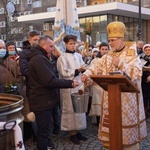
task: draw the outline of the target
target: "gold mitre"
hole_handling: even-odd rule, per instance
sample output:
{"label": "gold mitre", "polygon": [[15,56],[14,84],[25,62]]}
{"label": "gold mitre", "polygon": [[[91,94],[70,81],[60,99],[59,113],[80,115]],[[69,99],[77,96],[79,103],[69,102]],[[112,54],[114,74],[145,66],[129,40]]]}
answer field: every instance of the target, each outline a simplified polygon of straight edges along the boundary
{"label": "gold mitre", "polygon": [[108,38],[117,38],[115,37],[120,38],[118,37],[123,38],[125,35],[126,27],[125,26],[122,22],[116,21],[109,23],[107,27],[107,30]]}

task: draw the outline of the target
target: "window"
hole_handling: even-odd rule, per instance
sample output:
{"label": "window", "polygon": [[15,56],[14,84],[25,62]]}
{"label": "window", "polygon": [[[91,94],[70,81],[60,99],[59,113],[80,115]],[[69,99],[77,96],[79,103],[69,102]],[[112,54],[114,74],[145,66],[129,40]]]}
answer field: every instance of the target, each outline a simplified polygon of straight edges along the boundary
{"label": "window", "polygon": [[22,41],[16,41],[16,47],[22,47]]}
{"label": "window", "polygon": [[16,28],[11,28],[11,34],[16,34],[23,33],[23,27],[20,27]]}
{"label": "window", "polygon": [[41,7],[42,6],[41,1],[37,1],[33,2],[33,8]]}
{"label": "window", "polygon": [[15,21],[14,17],[10,16],[10,21],[13,22]]}
{"label": "window", "polygon": [[26,11],[25,10],[24,15],[28,15],[32,13],[31,11]]}
{"label": "window", "polygon": [[143,3],[143,7],[150,8],[150,1],[148,0],[144,0]]}
{"label": "window", "polygon": [[32,4],[32,0],[27,0],[27,4]]}
{"label": "window", "polygon": [[52,12],[56,11],[56,7],[49,7],[48,9],[47,7],[47,12]]}
{"label": "window", "polygon": [[5,21],[1,21],[0,23],[0,27],[5,27],[6,26]]}
{"label": "window", "polygon": [[18,33],[23,33],[23,27],[18,27]]}
{"label": "window", "polygon": [[16,4],[20,4],[20,0],[16,0]]}
{"label": "window", "polygon": [[0,8],[0,14],[4,14],[4,8]]}
{"label": "window", "polygon": [[33,30],[33,26],[29,26],[29,31],[32,31]]}
{"label": "window", "polygon": [[43,35],[43,31],[39,31],[39,34],[42,35]]}
{"label": "window", "polygon": [[20,0],[11,0],[11,2],[13,2],[15,4],[20,4]]}
{"label": "window", "polygon": [[1,39],[5,41],[6,39],[6,35],[1,35]]}
{"label": "window", "polygon": [[11,28],[11,34],[13,34],[17,33],[17,28]]}
{"label": "window", "polygon": [[43,26],[43,30],[46,31],[46,30],[50,30],[50,24],[49,23],[45,23]]}

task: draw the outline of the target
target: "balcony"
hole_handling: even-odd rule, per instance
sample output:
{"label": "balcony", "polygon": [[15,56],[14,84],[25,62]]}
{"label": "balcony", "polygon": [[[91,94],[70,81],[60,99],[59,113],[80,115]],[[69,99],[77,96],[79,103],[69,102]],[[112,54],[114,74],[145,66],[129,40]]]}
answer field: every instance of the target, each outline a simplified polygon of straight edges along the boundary
{"label": "balcony", "polygon": [[[86,0],[87,7],[89,5],[98,5],[106,3],[114,2],[118,2],[127,3],[129,4],[138,6],[138,0]],[[141,6],[146,8],[150,8],[150,4],[149,0],[142,0],[141,2]],[[79,1],[81,2],[82,1],[85,1],[83,0],[77,0],[77,4]],[[82,7],[84,6],[83,4]]]}

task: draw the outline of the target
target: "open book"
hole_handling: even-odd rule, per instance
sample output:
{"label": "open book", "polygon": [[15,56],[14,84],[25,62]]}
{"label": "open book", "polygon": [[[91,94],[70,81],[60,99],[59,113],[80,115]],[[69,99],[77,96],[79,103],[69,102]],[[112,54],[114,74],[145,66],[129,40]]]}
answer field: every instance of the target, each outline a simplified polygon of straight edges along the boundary
{"label": "open book", "polygon": [[125,75],[127,78],[131,80],[131,78],[123,71],[121,70],[117,70],[119,71],[113,71],[108,73],[111,75],[115,75],[116,73],[116,75],[120,74],[121,75]]}

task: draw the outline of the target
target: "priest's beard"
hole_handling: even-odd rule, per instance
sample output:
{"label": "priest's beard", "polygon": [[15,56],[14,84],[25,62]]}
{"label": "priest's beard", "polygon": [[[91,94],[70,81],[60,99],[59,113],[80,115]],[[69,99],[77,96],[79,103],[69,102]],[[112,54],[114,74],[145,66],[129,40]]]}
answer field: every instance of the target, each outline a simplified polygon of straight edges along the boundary
{"label": "priest's beard", "polygon": [[111,49],[113,52],[117,52],[118,51],[115,47],[111,47]]}

